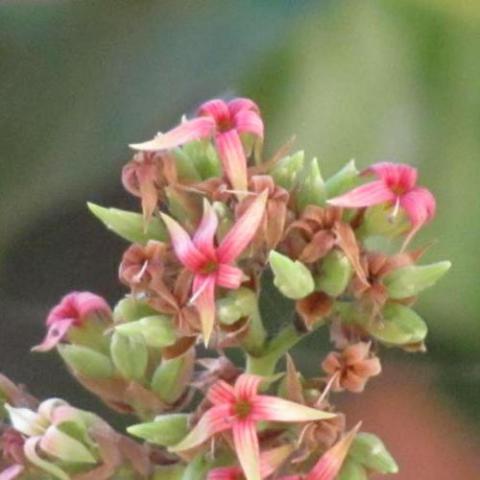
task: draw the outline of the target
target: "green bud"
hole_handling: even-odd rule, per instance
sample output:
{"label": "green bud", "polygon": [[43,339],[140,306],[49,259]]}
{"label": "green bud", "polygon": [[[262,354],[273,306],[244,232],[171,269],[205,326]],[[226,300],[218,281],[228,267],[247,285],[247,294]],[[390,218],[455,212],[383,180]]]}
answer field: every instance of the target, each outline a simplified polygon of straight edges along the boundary
{"label": "green bud", "polygon": [[200,454],[191,461],[188,465],[182,477],[182,480],[204,480],[207,476],[208,471],[212,468],[212,462],[208,459],[207,455]]}
{"label": "green bud", "polygon": [[428,265],[420,266],[412,265],[403,267],[395,270],[389,274],[384,279],[384,283],[387,289],[390,298],[395,299],[400,299],[414,296],[426,289],[434,285],[451,267],[451,262],[447,261],[443,261]]}
{"label": "green bud", "polygon": [[40,446],[43,451],[49,455],[57,458],[62,461],[70,463],[80,463],[95,464],[97,461],[90,451],[80,442],[66,434],[54,425],[52,425],[47,430],[40,440]]}
{"label": "green bud", "polygon": [[170,359],[164,359],[155,371],[152,377],[151,386],[152,390],[165,402],[172,404],[178,400],[185,390],[187,383],[191,380],[191,376],[193,371],[194,361],[193,357],[188,350],[186,353],[177,357]]}
{"label": "green bud", "polygon": [[278,185],[288,190],[292,190],[296,183],[298,174],[302,169],[304,165],[304,151],[300,151],[292,155],[285,157],[278,162],[271,171],[270,174]]}
{"label": "green bud", "polygon": [[358,232],[363,237],[370,237],[375,236],[380,237],[394,238],[403,234],[410,229],[411,225],[406,213],[401,209],[393,214],[395,207],[387,204],[382,204],[370,207],[366,211],[363,220]]}
{"label": "green bud", "polygon": [[361,432],[357,435],[353,442],[349,452],[349,456],[369,470],[377,472],[381,474],[393,474],[399,471],[397,464],[386,448],[383,442],[375,435]]}
{"label": "green bud", "polygon": [[142,337],[147,346],[157,348],[165,347],[173,344],[176,340],[175,330],[173,328],[171,320],[167,315],[154,315],[152,316],[148,316],[136,321],[124,323],[116,326],[115,330],[123,335],[128,337],[132,336],[135,337],[139,335]]}
{"label": "green bud", "polygon": [[142,336],[140,334],[127,336],[114,331],[111,342],[110,349],[113,362],[115,366],[125,378],[139,380],[143,378],[148,362],[148,351]]}
{"label": "green bud", "polygon": [[318,161],[315,157],[305,166],[298,176],[298,187],[296,195],[296,204],[298,210],[300,211],[304,210],[306,206],[311,205],[324,206],[326,199],[326,193],[324,181],[321,175]]}
{"label": "green bud", "polygon": [[107,228],[128,241],[134,243],[146,244],[150,240],[164,241],[168,238],[164,225],[159,219],[154,217],[146,224],[142,215],[138,213],[126,211],[114,208],[107,208],[91,203],[87,203],[89,209]]}
{"label": "green bud", "polygon": [[74,372],[86,377],[93,378],[108,378],[112,376],[114,371],[113,364],[107,356],[100,353],[87,347],[79,345],[59,345],[57,347],[60,354],[65,362]]}
{"label": "green bud", "polygon": [[321,264],[321,271],[319,275],[315,277],[316,290],[325,292],[328,296],[336,297],[343,293],[348,285],[352,276],[353,270],[351,263],[343,253],[337,250],[332,250],[323,260]]}
{"label": "green bud", "polygon": [[138,320],[142,318],[157,314],[157,312],[144,302],[140,300],[138,300],[131,296],[127,296],[118,302],[113,311],[113,317],[115,322],[118,323],[130,322]]}
{"label": "green bud", "polygon": [[172,465],[168,465],[156,466],[151,480],[181,480],[185,470],[185,466],[179,463]]}
{"label": "green bud", "polygon": [[273,250],[269,253],[269,261],[274,274],[274,285],[280,290],[282,294],[291,299],[298,299],[303,298],[310,294],[314,289],[314,280],[311,273],[305,265],[299,261],[294,261],[287,257]]}
{"label": "green bud", "polygon": [[355,165],[355,161],[351,160],[339,171],[331,177],[325,182],[325,188],[328,198],[335,197],[353,188],[357,184],[359,172]]}
{"label": "green bud", "polygon": [[217,317],[220,322],[226,325],[230,325],[245,317],[251,316],[257,309],[257,299],[256,295],[252,290],[245,288],[242,288],[230,291],[222,298],[216,302],[217,313]]}
{"label": "green bud", "polygon": [[366,471],[364,467],[355,461],[348,457],[344,463],[338,476],[338,480],[368,480],[368,476]]}
{"label": "green bud", "polygon": [[221,164],[215,148],[210,141],[202,140],[190,142],[183,147],[183,151],[194,165],[202,180],[208,179],[209,178],[221,176]]}
{"label": "green bud", "polygon": [[191,156],[186,152],[184,148],[178,148],[174,150],[175,161],[176,167],[179,178],[184,181],[199,181],[201,178],[196,168]]}
{"label": "green bud", "polygon": [[175,413],[177,414],[168,414],[159,416],[155,418],[155,421],[133,425],[127,428],[127,432],[134,436],[144,439],[151,443],[162,446],[172,446],[180,442],[187,434],[189,430],[188,419],[188,414]]}
{"label": "green bud", "polygon": [[428,330],[426,324],[420,316],[410,308],[403,305],[392,303],[388,303],[383,310],[383,321],[374,322],[367,320],[364,326],[370,334],[378,340],[387,344],[396,345],[404,345],[422,342],[426,337]]}

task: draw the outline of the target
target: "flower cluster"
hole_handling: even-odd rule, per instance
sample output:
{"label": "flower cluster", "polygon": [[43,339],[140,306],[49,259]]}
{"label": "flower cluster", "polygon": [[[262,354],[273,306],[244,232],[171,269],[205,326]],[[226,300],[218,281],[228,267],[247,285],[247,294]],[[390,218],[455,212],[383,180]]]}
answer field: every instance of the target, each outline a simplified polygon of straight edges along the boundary
{"label": "flower cluster", "polygon": [[[362,480],[375,473],[396,473],[397,465],[377,436],[360,431],[361,425],[347,427],[347,418],[334,406],[335,392],[362,392],[371,378],[381,374],[381,347],[396,347],[409,351],[424,351],[427,325],[411,306],[420,292],[433,285],[450,267],[449,262],[417,265],[426,248],[409,248],[416,233],[435,216],[435,198],[426,188],[417,186],[417,171],[409,165],[381,162],[359,172],[352,161],[325,181],[316,158],[308,159],[302,151],[291,153],[289,143],[268,159],[263,156],[264,124],[258,106],[250,99],[238,98],[228,102],[217,99],[202,104],[194,117],[146,142],[131,145],[136,155],[123,169],[122,180],[127,191],[140,199],[141,214],[89,204],[90,211],[112,230],[130,243],[119,264],[119,278],[128,291],[112,310],[100,296],[89,292],[71,292],[48,314],[46,337],[34,351],[57,350],[75,379],[115,411],[136,415],[140,422],[127,428],[129,434],[146,442],[142,445],[116,432],[96,416],[80,411],[57,399],[19,405],[18,399],[28,398],[6,379],[0,382],[0,398],[4,403],[2,424],[3,454],[1,480],[37,478],[84,479],[133,478],[158,479],[259,480],[270,477],[285,480]],[[293,346],[319,328],[329,328],[333,349],[324,359],[318,358],[312,378],[301,375],[289,353]]]}

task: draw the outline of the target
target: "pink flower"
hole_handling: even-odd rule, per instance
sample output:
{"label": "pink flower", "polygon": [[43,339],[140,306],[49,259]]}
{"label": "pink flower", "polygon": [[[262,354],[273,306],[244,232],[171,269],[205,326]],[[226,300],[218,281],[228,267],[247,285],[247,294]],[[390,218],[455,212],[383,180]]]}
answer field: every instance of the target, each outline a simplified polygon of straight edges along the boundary
{"label": "pink flower", "polygon": [[349,208],[358,208],[367,207],[388,202],[394,205],[394,215],[399,207],[403,208],[410,220],[412,228],[409,238],[413,236],[423,224],[432,219],[435,215],[436,205],[435,199],[431,192],[425,188],[416,186],[417,178],[417,170],[409,165],[381,162],[374,165],[365,170],[363,174],[374,174],[378,179],[356,188],[349,192],[328,201],[332,205]]}
{"label": "pink flower", "polygon": [[181,263],[194,274],[192,293],[192,301],[196,306],[199,312],[202,325],[204,341],[207,345],[213,329],[215,316],[215,287],[218,286],[229,289],[238,289],[243,280],[243,272],[233,264],[248,245],[254,236],[263,217],[267,196],[266,191],[258,196],[236,222],[217,248],[214,241],[218,223],[218,219],[210,204],[205,201],[203,217],[199,226],[192,239],[189,235],[177,222],[167,215],[161,214],[170,234],[174,250]]}
{"label": "pink flower", "polygon": [[247,190],[247,165],[246,154],[242,141],[242,136],[245,144],[263,142],[264,128],[258,106],[252,101],[245,98],[237,98],[227,103],[220,99],[213,99],[201,105],[198,111],[198,117],[191,120],[187,120],[164,134],[159,134],[152,140],[144,143],[131,145],[132,148],[144,151],[168,150],[192,141],[214,137],[225,174],[235,190]]}
{"label": "pink flower", "polygon": [[52,308],[46,320],[46,325],[48,328],[47,334],[41,344],[33,348],[34,351],[48,351],[55,347],[66,335],[71,327],[81,327],[94,315],[111,316],[111,309],[103,298],[90,292],[71,292],[62,298],[59,304]]}
{"label": "pink flower", "polygon": [[180,443],[173,447],[171,451],[177,452],[191,449],[200,445],[216,434],[229,430],[232,431],[235,450],[246,480],[258,480],[262,479],[259,443],[256,428],[256,424],[261,421],[284,422],[301,422],[316,421],[334,417],[335,415],[283,399],[256,393],[263,379],[257,375],[242,374],[232,386],[221,380],[214,384],[208,392],[208,398],[213,405],[210,409],[206,411],[192,430]]}

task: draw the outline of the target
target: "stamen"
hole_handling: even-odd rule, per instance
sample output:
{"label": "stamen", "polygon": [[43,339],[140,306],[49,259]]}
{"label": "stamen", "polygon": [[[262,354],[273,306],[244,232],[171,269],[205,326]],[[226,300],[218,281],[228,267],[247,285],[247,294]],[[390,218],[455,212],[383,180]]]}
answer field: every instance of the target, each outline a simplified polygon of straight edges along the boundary
{"label": "stamen", "polygon": [[341,372],[336,372],[329,381],[321,395],[315,404],[315,407],[319,408],[326,397],[330,391],[335,381],[338,377],[340,373]]}
{"label": "stamen", "polygon": [[392,212],[389,216],[389,222],[393,223],[399,212],[400,204],[400,196],[397,196],[394,208]]}
{"label": "stamen", "polygon": [[135,283],[140,283],[141,281],[142,276],[144,275],[148,267],[148,260],[146,260],[143,265],[141,269],[132,279]]}

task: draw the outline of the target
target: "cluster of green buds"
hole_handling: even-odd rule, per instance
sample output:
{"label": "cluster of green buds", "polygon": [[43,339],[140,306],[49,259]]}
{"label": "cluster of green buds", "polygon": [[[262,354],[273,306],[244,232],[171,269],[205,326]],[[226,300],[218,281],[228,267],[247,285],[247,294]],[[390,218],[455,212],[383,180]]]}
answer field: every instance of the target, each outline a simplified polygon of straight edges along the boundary
{"label": "cluster of green buds", "polygon": [[[303,151],[292,153],[288,144],[270,158],[263,157],[264,125],[258,106],[249,99],[240,98],[230,101],[212,100],[201,105],[194,117],[146,142],[130,146],[137,152],[123,169],[122,180],[127,191],[139,198],[142,212],[131,212],[89,204],[90,211],[111,230],[130,243],[120,261],[119,279],[128,291],[112,309],[103,298],[89,292],[73,292],[64,297],[47,318],[47,335],[35,351],[57,350],[76,379],[115,411],[138,417],[126,431],[146,444],[142,445],[115,432],[99,418],[55,400],[19,407],[6,398],[2,416],[15,434],[21,448],[2,448],[10,452],[3,479],[26,478],[210,480],[260,480],[271,477],[282,480],[365,480],[375,473],[396,473],[399,468],[379,438],[351,426],[333,402],[338,391],[363,392],[371,378],[381,374],[380,354],[383,347],[398,347],[407,351],[424,351],[428,326],[412,307],[418,295],[438,281],[450,267],[450,262],[417,265],[426,248],[410,248],[416,233],[435,216],[436,202],[429,190],[417,185],[417,171],[409,165],[381,162],[359,172],[353,161],[325,180],[317,158],[307,159]],[[312,378],[301,375],[289,353],[293,346],[319,328],[329,329],[334,348],[318,363]],[[43,476],[31,477],[40,468]]]}

